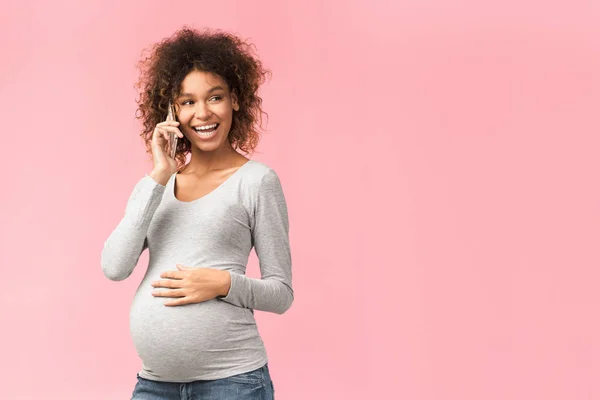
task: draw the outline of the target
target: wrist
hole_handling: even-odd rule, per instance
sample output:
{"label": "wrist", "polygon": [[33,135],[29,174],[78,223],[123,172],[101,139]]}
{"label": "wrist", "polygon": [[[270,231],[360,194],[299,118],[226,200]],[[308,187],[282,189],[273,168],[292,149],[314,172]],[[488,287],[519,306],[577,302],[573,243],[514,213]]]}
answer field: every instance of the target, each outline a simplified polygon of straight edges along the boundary
{"label": "wrist", "polygon": [[158,183],[162,185],[162,186],[166,186],[167,183],[170,177],[170,176],[167,171],[162,171],[152,170],[148,175]]}
{"label": "wrist", "polygon": [[231,285],[231,277],[230,272],[226,271],[222,271],[222,277],[220,286],[219,291],[219,296],[222,297],[226,297],[229,293]]}

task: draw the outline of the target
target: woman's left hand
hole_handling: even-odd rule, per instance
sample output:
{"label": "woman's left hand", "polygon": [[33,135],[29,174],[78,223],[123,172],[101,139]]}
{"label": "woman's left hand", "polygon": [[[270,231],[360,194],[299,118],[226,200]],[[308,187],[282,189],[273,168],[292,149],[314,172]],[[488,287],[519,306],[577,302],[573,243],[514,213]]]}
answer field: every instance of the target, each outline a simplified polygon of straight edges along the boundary
{"label": "woman's left hand", "polygon": [[152,282],[153,288],[167,288],[170,290],[153,290],[152,295],[156,297],[168,297],[177,299],[166,303],[165,306],[175,306],[202,302],[210,300],[220,296],[225,296],[228,294],[231,282],[231,278],[229,272],[210,268],[200,268],[183,266],[177,263],[177,270],[163,272],[160,276],[162,280]]}

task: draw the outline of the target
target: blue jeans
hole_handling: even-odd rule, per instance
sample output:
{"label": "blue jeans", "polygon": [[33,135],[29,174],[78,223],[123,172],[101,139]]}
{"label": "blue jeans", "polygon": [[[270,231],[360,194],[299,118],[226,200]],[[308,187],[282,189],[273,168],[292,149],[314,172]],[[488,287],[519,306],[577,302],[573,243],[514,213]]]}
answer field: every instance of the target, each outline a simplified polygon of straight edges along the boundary
{"label": "blue jeans", "polygon": [[160,382],[137,377],[138,381],[134,389],[131,400],[274,400],[274,388],[269,374],[268,363],[262,367],[252,371],[221,379],[211,380],[200,380],[187,383]]}

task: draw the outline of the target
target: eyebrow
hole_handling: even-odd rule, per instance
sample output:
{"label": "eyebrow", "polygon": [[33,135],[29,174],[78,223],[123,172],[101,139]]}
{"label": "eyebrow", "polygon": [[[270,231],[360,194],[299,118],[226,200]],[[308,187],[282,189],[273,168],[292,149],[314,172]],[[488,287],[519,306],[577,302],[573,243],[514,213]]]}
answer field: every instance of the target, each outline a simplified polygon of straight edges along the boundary
{"label": "eyebrow", "polygon": [[[212,87],[208,92],[209,93],[211,93],[218,90],[226,90],[221,86],[214,86],[216,87]],[[186,96],[190,97],[194,97],[194,94],[190,93],[182,93],[178,96],[181,97],[186,97]]]}

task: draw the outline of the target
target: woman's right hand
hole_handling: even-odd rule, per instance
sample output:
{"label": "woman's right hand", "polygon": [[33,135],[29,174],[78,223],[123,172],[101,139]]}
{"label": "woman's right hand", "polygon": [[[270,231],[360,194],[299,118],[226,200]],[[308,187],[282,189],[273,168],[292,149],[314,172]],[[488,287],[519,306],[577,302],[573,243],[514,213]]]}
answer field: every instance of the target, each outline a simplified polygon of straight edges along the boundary
{"label": "woman's right hand", "polygon": [[172,120],[168,120],[157,124],[153,133],[151,144],[152,155],[154,167],[151,176],[160,183],[164,185],[168,181],[169,177],[177,171],[177,164],[175,160],[171,158],[167,151],[167,145],[170,139],[170,132],[174,133],[179,138],[183,138],[183,135],[178,127],[179,122]]}

